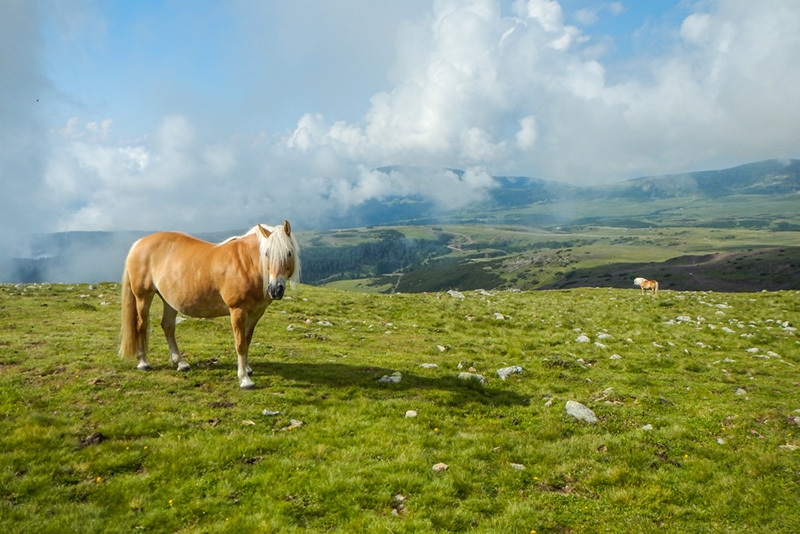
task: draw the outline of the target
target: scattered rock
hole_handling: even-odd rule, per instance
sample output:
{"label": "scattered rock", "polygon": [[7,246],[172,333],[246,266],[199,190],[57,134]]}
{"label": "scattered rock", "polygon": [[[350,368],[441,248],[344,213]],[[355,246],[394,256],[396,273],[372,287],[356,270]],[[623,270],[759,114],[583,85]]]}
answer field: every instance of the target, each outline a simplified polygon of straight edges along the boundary
{"label": "scattered rock", "polygon": [[602,340],[607,339],[613,339],[613,336],[607,333],[603,332],[597,335],[597,338]]}
{"label": "scattered rock", "polygon": [[414,410],[407,410],[405,413],[405,417],[408,418],[413,418],[417,417],[418,413]]}
{"label": "scattered rock", "polygon": [[618,360],[622,358],[619,354],[614,354],[610,356],[609,359],[614,360]]}
{"label": "scattered rock", "polygon": [[523,372],[523,368],[520,366],[511,366],[507,367],[496,370],[498,375],[502,380],[506,380],[507,377],[512,374],[519,374]]}
{"label": "scattered rock", "polygon": [[475,382],[479,384],[484,384],[487,380],[481,375],[476,373],[470,372],[463,372],[463,371],[458,374],[457,379],[467,382]]}
{"label": "scattered rock", "polygon": [[396,371],[390,375],[385,375],[381,377],[378,381],[380,383],[400,383],[402,378],[401,372]]}
{"label": "scattered rock", "polygon": [[504,320],[509,318],[501,313],[497,312],[495,313],[494,314],[494,318],[498,320]]}
{"label": "scattered rock", "polygon": [[448,290],[447,293],[450,296],[454,298],[463,299],[465,298],[463,294],[457,291],[453,290]]}
{"label": "scattered rock", "polygon": [[747,391],[745,389],[741,388],[737,388],[734,395],[741,396],[747,395]]}
{"label": "scattered rock", "polygon": [[586,343],[590,342],[590,338],[584,334],[582,334],[578,336],[575,341],[579,343]]}
{"label": "scattered rock", "polygon": [[394,495],[392,499],[393,502],[392,507],[392,515],[402,515],[407,512],[405,504],[407,500],[407,498],[401,494],[397,493],[399,494]]}
{"label": "scattered rock", "polygon": [[643,426],[642,425],[641,429],[647,431],[653,430],[653,428],[652,424],[647,424]]}
{"label": "scattered rock", "polygon": [[95,432],[91,434],[80,440],[81,446],[85,447],[99,444],[107,439],[104,435],[99,432]]}
{"label": "scattered rock", "polygon": [[276,416],[281,414],[281,412],[280,411],[276,411],[264,409],[262,412],[262,415],[269,416]]}
{"label": "scattered rock", "polygon": [[798,450],[796,449],[800,448],[800,447],[796,445],[786,444],[784,445],[780,445],[779,448],[782,449],[792,451]]}
{"label": "scattered rock", "polygon": [[437,463],[432,466],[432,470],[435,472],[441,472],[446,470],[450,467],[445,463]]}
{"label": "scattered rock", "polygon": [[593,411],[579,402],[570,400],[566,402],[565,408],[567,413],[576,419],[585,421],[592,424],[599,421]]}
{"label": "scattered rock", "polygon": [[419,367],[426,369],[438,369],[438,365],[434,363],[424,363],[419,365],[421,366]]}
{"label": "scattered rock", "polygon": [[441,352],[445,352],[447,350],[445,346],[439,345],[437,345],[438,350]]}
{"label": "scattered rock", "polygon": [[510,463],[510,467],[515,470],[524,470],[526,469],[524,465],[522,464],[514,463]]}

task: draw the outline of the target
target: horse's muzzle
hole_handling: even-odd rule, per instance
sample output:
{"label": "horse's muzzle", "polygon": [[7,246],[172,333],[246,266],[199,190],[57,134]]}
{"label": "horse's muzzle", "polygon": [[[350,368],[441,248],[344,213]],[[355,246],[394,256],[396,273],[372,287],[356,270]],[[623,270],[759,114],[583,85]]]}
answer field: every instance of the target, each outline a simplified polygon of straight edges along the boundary
{"label": "horse's muzzle", "polygon": [[285,284],[279,283],[274,284],[270,284],[268,287],[268,293],[271,299],[276,300],[280,300],[284,296],[285,290]]}

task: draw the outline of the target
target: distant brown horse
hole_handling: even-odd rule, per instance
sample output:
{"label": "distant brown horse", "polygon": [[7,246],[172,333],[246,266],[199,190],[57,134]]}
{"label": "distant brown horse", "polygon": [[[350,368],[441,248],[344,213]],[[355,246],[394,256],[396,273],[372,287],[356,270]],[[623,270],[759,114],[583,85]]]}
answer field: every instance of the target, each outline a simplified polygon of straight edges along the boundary
{"label": "distant brown horse", "polygon": [[138,369],[151,369],[147,361],[149,312],[153,298],[157,293],[164,303],[161,324],[170,350],[170,361],[181,371],[189,371],[189,364],[183,360],[175,339],[176,316],[178,312],[191,317],[208,318],[230,315],[238,361],[239,386],[245,390],[254,387],[248,362],[248,352],[255,326],[271,302],[283,298],[288,279],[300,277],[299,249],[287,220],[282,226],[268,227],[259,224],[242,236],[232,237],[218,244],[212,244],[182,233],[162,232],[147,236],[133,243],[126,260],[122,280],[122,319],[120,355],[138,358]]}
{"label": "distant brown horse", "polygon": [[654,295],[657,294],[659,285],[657,281],[653,280],[650,280],[640,277],[634,279],[634,285],[641,287],[642,294],[644,294],[646,290],[651,290]]}

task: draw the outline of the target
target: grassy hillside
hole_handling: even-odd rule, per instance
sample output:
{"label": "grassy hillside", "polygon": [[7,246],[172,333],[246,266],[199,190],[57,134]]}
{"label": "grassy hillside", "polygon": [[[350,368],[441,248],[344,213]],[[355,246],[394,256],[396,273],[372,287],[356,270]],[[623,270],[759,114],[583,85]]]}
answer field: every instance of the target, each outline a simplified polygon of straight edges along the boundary
{"label": "grassy hillside", "polygon": [[[559,533],[582,532],[795,532],[800,520],[800,352],[798,291],[734,294],[664,291],[657,297],[640,295],[636,289],[580,289],[532,292],[483,292],[376,295],[298,285],[284,301],[273,303],[256,331],[251,353],[257,389],[239,391],[228,320],[186,320],[178,325],[178,339],[193,369],[184,374],[167,367],[167,347],[159,331],[151,337],[153,372],[140,372],[116,356],[119,307],[116,284],[0,286],[0,528],[4,532],[484,532]],[[577,401],[595,412],[596,423],[577,420],[566,412],[567,401]],[[520,365],[521,372],[500,380],[497,369]],[[471,367],[487,382],[457,378]],[[400,383],[380,381],[399,371]]]}

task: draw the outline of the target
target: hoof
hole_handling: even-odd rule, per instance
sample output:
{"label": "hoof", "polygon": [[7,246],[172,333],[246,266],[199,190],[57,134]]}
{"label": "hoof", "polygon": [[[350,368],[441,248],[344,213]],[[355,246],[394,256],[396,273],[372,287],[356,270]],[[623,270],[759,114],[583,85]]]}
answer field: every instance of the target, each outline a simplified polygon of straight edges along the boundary
{"label": "hoof", "polygon": [[147,371],[151,370],[151,366],[146,362],[140,362],[137,366],[136,368],[139,370]]}
{"label": "hoof", "polygon": [[250,377],[244,377],[240,382],[240,388],[243,390],[249,390],[254,389],[255,385],[253,381],[248,378]]}
{"label": "hoof", "polygon": [[177,367],[177,370],[181,372],[187,372],[190,370],[190,366],[188,363],[184,362],[180,362]]}

